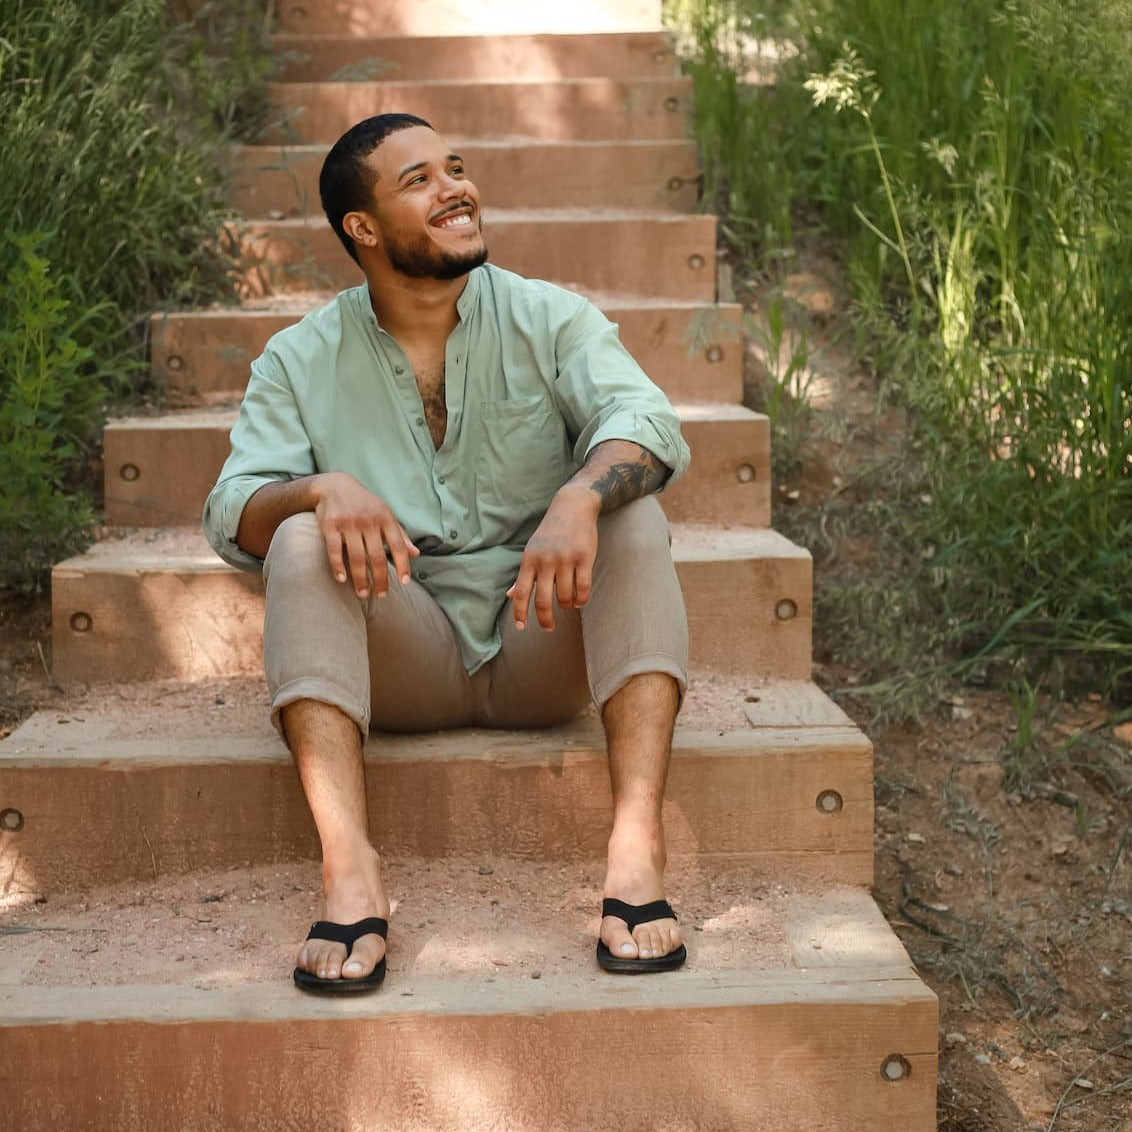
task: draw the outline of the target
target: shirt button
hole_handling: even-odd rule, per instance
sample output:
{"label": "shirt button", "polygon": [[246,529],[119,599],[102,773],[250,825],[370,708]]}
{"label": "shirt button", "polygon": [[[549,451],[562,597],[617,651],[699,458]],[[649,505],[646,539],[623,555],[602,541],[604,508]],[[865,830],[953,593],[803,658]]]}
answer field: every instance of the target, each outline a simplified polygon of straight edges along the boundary
{"label": "shirt button", "polygon": [[404,367],[399,365],[395,367],[395,373],[399,375],[404,374]]}
{"label": "shirt button", "polygon": [[443,475],[439,476],[437,482],[441,485],[445,484],[445,478]]}
{"label": "shirt button", "polygon": [[429,575],[426,571],[418,571],[416,575],[417,579],[422,581],[427,579]]}
{"label": "shirt button", "polygon": [[416,424],[419,426],[423,426],[425,422],[423,417],[418,416],[416,419]]}
{"label": "shirt button", "polygon": [[458,536],[458,531],[454,529],[449,531],[449,538],[455,540]]}

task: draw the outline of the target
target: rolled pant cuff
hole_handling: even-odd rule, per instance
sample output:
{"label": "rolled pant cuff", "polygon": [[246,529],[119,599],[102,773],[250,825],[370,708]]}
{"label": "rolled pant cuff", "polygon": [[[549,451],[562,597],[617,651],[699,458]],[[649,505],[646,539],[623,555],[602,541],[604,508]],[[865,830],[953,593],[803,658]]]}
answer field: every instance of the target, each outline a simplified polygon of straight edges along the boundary
{"label": "rolled pant cuff", "polygon": [[285,742],[286,736],[282,725],[281,714],[282,709],[292,703],[304,700],[314,700],[337,708],[357,725],[364,745],[368,736],[369,720],[369,711],[348,697],[341,688],[330,681],[317,677],[303,677],[289,681],[276,690],[271,702],[271,722]]}
{"label": "rolled pant cuff", "polygon": [[661,653],[655,653],[632,658],[614,672],[591,686],[594,701],[600,710],[630,679],[636,676],[651,673],[658,673],[671,676],[677,683],[679,695],[679,702],[682,706],[687,687],[687,671],[669,655]]}

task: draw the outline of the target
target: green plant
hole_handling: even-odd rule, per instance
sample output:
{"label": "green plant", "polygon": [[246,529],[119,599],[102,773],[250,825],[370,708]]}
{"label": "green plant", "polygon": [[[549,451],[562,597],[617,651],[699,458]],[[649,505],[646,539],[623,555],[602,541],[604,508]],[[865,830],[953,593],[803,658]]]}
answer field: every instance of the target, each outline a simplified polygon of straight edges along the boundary
{"label": "green plant", "polygon": [[41,580],[43,564],[77,550],[94,515],[88,493],[75,489],[91,440],[91,423],[103,394],[94,351],[77,343],[85,322],[101,313],[97,307],[76,313],[64,297],[42,249],[47,239],[39,234],[8,235],[4,239],[18,257],[5,276],[7,317],[0,327],[0,371],[5,377],[0,396],[0,486],[0,586],[23,592],[35,591]]}
{"label": "green plant", "polygon": [[55,556],[75,548],[92,515],[94,489],[88,452],[109,404],[146,395],[146,333],[152,309],[222,298],[230,294],[233,262],[219,235],[229,219],[225,175],[232,138],[262,121],[269,6],[259,0],[183,5],[179,23],[163,0],[0,0],[0,210],[8,236],[0,242],[0,278],[15,279],[0,294],[0,321],[6,341],[0,361],[0,401],[14,430],[0,430],[0,512],[3,516],[8,584],[38,586]]}
{"label": "green plant", "polygon": [[[729,45],[789,41],[775,67],[775,96],[758,104],[771,117],[756,154],[745,149],[739,79],[695,76],[709,96],[706,115],[697,117],[709,204],[724,211],[723,231],[735,238],[730,211],[760,216],[749,197],[733,198],[726,186],[745,183],[735,164],[784,166],[790,200],[773,204],[839,244],[852,290],[860,358],[875,371],[882,395],[898,397],[908,409],[917,450],[913,482],[880,484],[891,521],[868,536],[885,542],[892,530],[918,547],[902,580],[908,617],[932,619],[900,626],[923,641],[918,669],[962,677],[1002,671],[1051,687],[1073,681],[1109,691],[1132,685],[1132,576],[1123,566],[1132,551],[1132,297],[1132,87],[1110,81],[1132,51],[1127,0],[1086,0],[1071,11],[1051,0],[959,0],[947,6],[920,0],[795,0],[760,21],[750,0],[681,0],[680,26],[693,28],[697,68],[743,72],[750,57]],[[842,638],[867,642],[867,632],[848,632],[853,607],[872,617],[892,587],[881,581],[877,594],[818,595],[840,611]],[[880,674],[870,659],[877,689],[903,688],[904,673]],[[931,501],[924,507],[907,506],[916,495]],[[794,101],[808,87],[812,106]],[[824,101],[851,113],[830,114]]]}

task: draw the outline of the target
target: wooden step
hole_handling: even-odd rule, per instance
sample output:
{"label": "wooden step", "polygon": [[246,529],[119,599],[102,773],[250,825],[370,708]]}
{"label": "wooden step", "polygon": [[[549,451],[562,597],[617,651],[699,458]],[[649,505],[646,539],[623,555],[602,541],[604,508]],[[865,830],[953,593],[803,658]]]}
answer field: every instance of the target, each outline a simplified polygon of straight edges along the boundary
{"label": "wooden step", "polygon": [[[160,898],[123,890],[121,901],[143,901],[128,920],[138,933],[125,940],[105,935],[105,921],[76,907],[43,916],[23,912],[17,922],[59,924],[64,934],[30,931],[8,940],[0,990],[0,1075],[7,1125],[22,1132],[135,1132],[139,1129],[404,1129],[473,1132],[642,1132],[646,1129],[743,1129],[752,1132],[930,1132],[935,1128],[938,1004],[865,891],[842,887],[753,893],[740,874],[704,876],[679,905],[689,936],[689,964],[676,974],[629,979],[596,969],[597,892],[566,869],[540,877],[548,891],[531,895],[500,861],[455,863],[429,873],[403,865],[427,882],[405,894],[391,922],[389,974],[377,993],[333,1001],[302,994],[290,984],[291,956],[317,908],[313,893],[295,890],[295,873],[256,873],[252,885],[225,874],[206,874],[201,892],[228,893],[215,903],[172,909]],[[249,921],[278,942],[277,958],[249,973],[248,951],[239,947]],[[541,898],[555,910],[555,923],[529,924]],[[97,964],[103,950],[122,956],[116,976]],[[198,930],[176,932],[177,922],[192,918]]]}
{"label": "wooden step", "polygon": [[[233,570],[218,559],[195,527],[135,532],[96,543],[87,553],[57,564],[52,572],[53,672],[60,683],[124,682],[166,678],[194,680],[261,672],[262,581],[258,574]],[[771,530],[698,528],[676,525],[673,530],[674,555],[688,610],[692,664],[699,669],[739,674],[750,680],[809,680],[811,663],[812,575],[810,554]]]}
{"label": "wooden step", "polygon": [[[104,508],[107,522],[121,526],[189,525],[199,520],[204,501],[229,453],[229,434],[236,419],[236,408],[215,407],[111,420],[104,429]],[[670,520],[710,524],[726,522],[738,526],[768,526],[770,518],[770,442],[768,418],[738,405],[678,405],[684,438],[692,449],[693,461],[687,473],[660,497]]]}
{"label": "wooden step", "polygon": [[576,0],[568,5],[521,2],[517,0],[412,0],[412,4],[401,0],[282,0],[274,7],[281,32],[340,35],[435,36],[440,28],[446,35],[473,36],[494,35],[505,29],[510,33],[549,33],[553,34],[640,31],[657,31],[661,26],[661,5],[659,0]]}
{"label": "wooden step", "polygon": [[[712,216],[621,210],[517,210],[483,209],[483,230],[492,263],[526,276],[556,281],[573,289],[628,293],[701,303],[713,303],[716,292],[716,219]],[[362,283],[362,272],[348,256],[334,233],[322,217],[250,222],[240,229],[243,295],[277,295],[296,290],[337,290]]]}
{"label": "wooden step", "polygon": [[[674,401],[739,403],[742,396],[742,309],[736,304],[706,305],[681,301],[590,294],[606,315],[619,326],[621,340],[649,375]],[[156,381],[176,403],[239,399],[247,383],[250,363],[261,353],[268,338],[329,298],[328,294],[270,309],[235,309],[157,313],[150,324],[151,368]]]}
{"label": "wooden step", "polygon": [[[0,884],[4,893],[47,893],[214,868],[316,859],[319,845],[289,754],[269,724],[262,681],[247,687],[157,685],[69,712],[41,711],[0,744],[1,808],[18,815],[19,831],[0,832]],[[673,857],[715,860],[775,881],[787,875],[831,883],[872,884],[872,745],[841,711],[812,685],[771,684],[757,689],[761,726],[725,733],[677,730],[666,798],[667,847]],[[482,854],[566,863],[601,858],[608,835],[610,806],[608,766],[600,727],[592,717],[569,726],[540,732],[463,730],[416,736],[376,736],[367,744],[369,806],[376,843],[381,853],[430,859]]]}
{"label": "wooden step", "polygon": [[490,80],[498,78],[551,81],[567,78],[602,77],[668,77],[679,71],[670,40],[663,31],[619,33],[516,35],[479,35],[472,44],[465,35],[385,36],[276,34],[271,41],[277,64],[273,77],[278,82],[297,82],[447,79]]}
{"label": "wooden step", "polygon": [[[468,177],[474,182],[485,205],[497,208],[624,208],[680,212],[692,212],[698,200],[700,181],[695,145],[690,140],[554,141],[480,142],[449,138],[452,147],[464,159]],[[317,179],[329,146],[245,146],[234,151],[232,172],[235,184],[231,205],[249,217],[278,218],[322,215]]]}
{"label": "wooden step", "polygon": [[612,78],[564,79],[554,82],[497,79],[493,81],[442,80],[316,83],[268,83],[268,99],[282,119],[268,128],[262,140],[269,144],[332,143],[356,122],[379,113],[411,113],[428,121],[442,136],[555,140],[685,139],[691,87],[689,78],[670,76],[661,78],[616,79]]}

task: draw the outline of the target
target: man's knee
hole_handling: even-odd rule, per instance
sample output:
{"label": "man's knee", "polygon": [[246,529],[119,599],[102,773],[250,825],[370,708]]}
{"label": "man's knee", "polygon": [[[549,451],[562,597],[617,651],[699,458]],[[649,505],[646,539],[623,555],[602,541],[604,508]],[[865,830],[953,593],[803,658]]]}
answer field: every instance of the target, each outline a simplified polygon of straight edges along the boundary
{"label": "man's knee", "polygon": [[598,554],[612,556],[617,558],[662,555],[667,557],[670,553],[671,536],[665,515],[658,499],[650,495],[634,501],[599,518]]}
{"label": "man's knee", "polygon": [[324,540],[316,516],[309,511],[287,517],[277,528],[272,538],[264,563],[264,578],[269,581],[272,573],[293,577],[315,569],[329,573]]}

